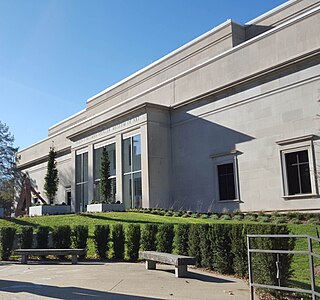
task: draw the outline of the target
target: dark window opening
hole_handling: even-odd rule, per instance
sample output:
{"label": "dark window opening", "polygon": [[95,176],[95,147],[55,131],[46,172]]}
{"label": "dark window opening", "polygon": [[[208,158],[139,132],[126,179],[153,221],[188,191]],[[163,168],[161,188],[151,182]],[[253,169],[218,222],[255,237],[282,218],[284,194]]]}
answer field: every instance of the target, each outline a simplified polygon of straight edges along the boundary
{"label": "dark window opening", "polygon": [[235,188],[234,172],[234,168],[233,163],[229,163],[227,164],[219,165],[217,166],[218,170],[219,194],[220,198],[220,200],[232,200],[236,199]]}
{"label": "dark window opening", "polygon": [[302,151],[294,152],[285,154],[285,162],[287,178],[288,195],[305,194],[313,192],[311,188],[310,171],[308,153],[307,149]]}

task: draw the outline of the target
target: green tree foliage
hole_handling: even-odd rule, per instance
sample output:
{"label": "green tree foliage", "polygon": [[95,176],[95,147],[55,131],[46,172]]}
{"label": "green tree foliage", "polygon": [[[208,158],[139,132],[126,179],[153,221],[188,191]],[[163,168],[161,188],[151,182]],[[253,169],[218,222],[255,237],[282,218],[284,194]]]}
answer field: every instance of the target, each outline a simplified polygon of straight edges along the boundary
{"label": "green tree foliage", "polygon": [[100,170],[100,191],[102,200],[108,202],[106,203],[111,203],[111,186],[110,171],[110,163],[108,153],[106,147],[103,147]]}
{"label": "green tree foliage", "polygon": [[6,214],[10,215],[13,208],[15,193],[14,187],[15,185],[15,179],[18,173],[15,167],[16,159],[16,155],[18,148],[13,147],[14,140],[14,136],[10,132],[8,126],[0,121],[0,207],[5,208]]}
{"label": "green tree foliage", "polygon": [[54,148],[55,147],[50,147],[47,166],[47,172],[45,178],[45,182],[44,187],[45,193],[48,198],[50,202],[50,204],[52,204],[57,192],[58,188],[59,179],[58,175],[58,171],[56,165],[56,160],[57,154]]}

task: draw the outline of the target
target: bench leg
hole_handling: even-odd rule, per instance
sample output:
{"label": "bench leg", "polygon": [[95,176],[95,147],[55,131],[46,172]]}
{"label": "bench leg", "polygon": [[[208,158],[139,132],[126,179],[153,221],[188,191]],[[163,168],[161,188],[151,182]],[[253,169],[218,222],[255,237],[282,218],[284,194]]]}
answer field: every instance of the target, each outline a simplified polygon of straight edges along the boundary
{"label": "bench leg", "polygon": [[77,261],[77,255],[72,255],[72,264],[77,264],[78,259]]}
{"label": "bench leg", "polygon": [[187,269],[187,265],[182,265],[180,266],[175,266],[175,277],[177,277],[177,278],[186,276],[188,272]]}
{"label": "bench leg", "polygon": [[152,269],[156,269],[156,262],[154,261],[146,260],[146,269],[148,270]]}
{"label": "bench leg", "polygon": [[21,258],[21,263],[23,264],[27,264],[28,259],[28,255],[22,255]]}

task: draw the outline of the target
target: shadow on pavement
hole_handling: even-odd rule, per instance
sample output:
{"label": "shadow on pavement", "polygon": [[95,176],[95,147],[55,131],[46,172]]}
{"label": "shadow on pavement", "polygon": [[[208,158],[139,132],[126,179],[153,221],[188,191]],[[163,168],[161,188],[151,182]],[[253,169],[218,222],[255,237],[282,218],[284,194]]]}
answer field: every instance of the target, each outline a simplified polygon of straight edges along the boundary
{"label": "shadow on pavement", "polygon": [[28,282],[15,281],[5,280],[0,280],[0,292],[15,293],[22,293],[22,292],[44,297],[59,299],[100,299],[129,300],[140,299],[144,300],[153,299],[153,300],[158,298],[151,298],[139,296],[127,295],[120,294],[109,292],[98,291],[90,289],[81,288],[75,287],[61,287],[39,284],[35,284]]}

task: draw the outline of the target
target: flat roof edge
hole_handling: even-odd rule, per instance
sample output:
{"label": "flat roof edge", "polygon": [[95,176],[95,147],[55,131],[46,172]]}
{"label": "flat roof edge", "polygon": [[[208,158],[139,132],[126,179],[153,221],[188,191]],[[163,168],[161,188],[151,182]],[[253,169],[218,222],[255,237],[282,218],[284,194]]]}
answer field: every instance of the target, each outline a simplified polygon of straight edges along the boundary
{"label": "flat roof edge", "polygon": [[278,6],[255,18],[245,23],[245,25],[251,25],[263,19],[276,13],[281,10],[294,4],[295,3],[301,2],[303,0],[290,0]]}
{"label": "flat roof edge", "polygon": [[103,90],[97,94],[91,97],[87,100],[87,104],[88,103],[102,95],[115,88],[144,72],[169,58],[174,55],[185,49],[198,42],[210,35],[220,30],[224,27],[232,23],[237,23],[235,24],[242,25],[230,19],[229,19],[224,22],[208,31],[201,35],[169,53],[152,63],[132,74],[128,76],[109,87]]}

